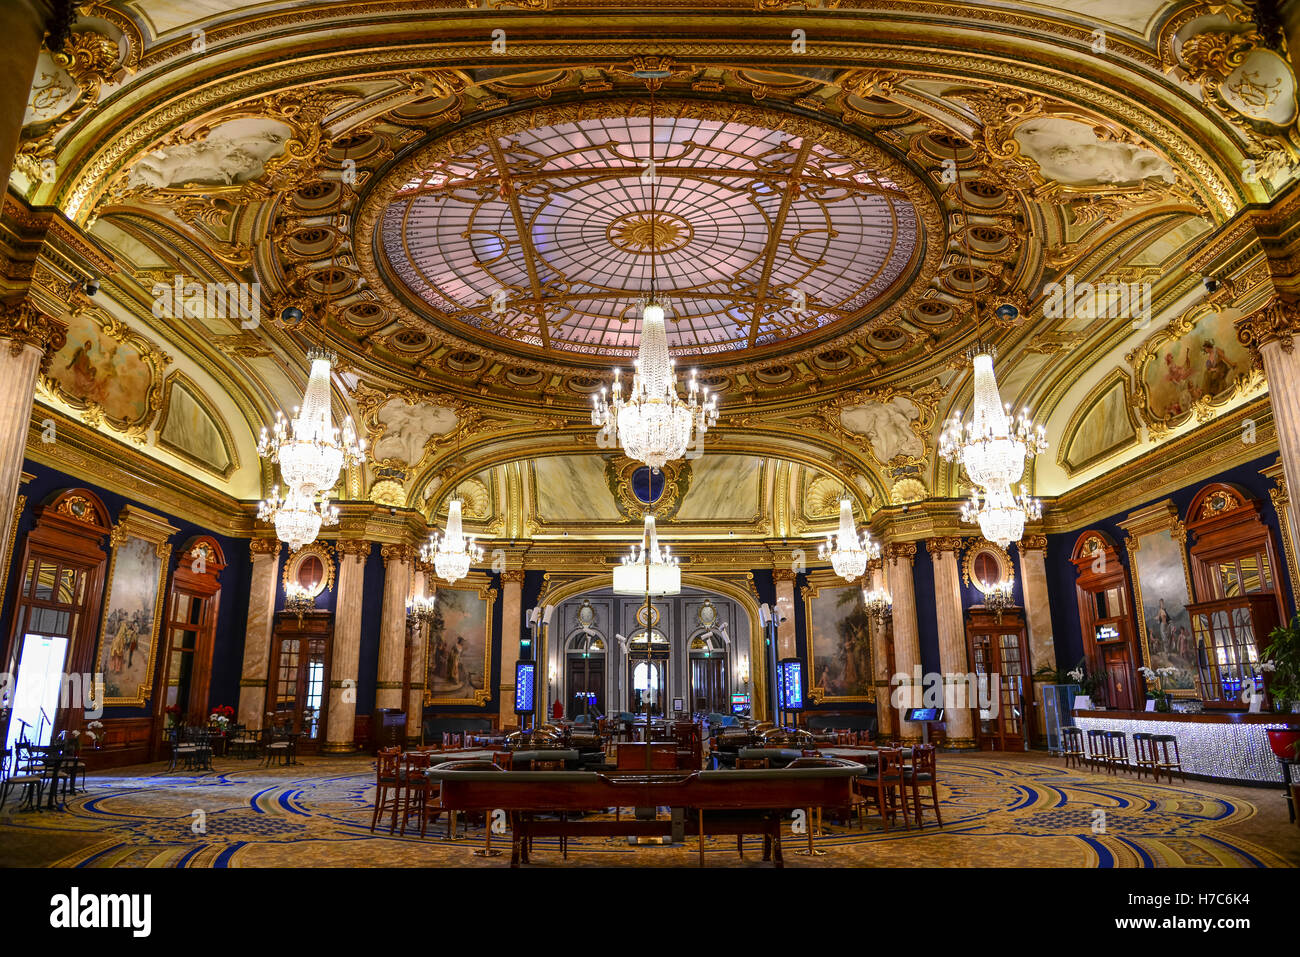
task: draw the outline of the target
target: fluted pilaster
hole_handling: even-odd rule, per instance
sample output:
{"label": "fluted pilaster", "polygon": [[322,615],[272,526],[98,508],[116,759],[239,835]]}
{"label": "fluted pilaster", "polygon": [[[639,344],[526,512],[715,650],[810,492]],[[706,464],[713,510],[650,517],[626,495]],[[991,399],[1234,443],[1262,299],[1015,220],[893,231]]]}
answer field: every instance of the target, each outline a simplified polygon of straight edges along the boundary
{"label": "fluted pilaster", "polygon": [[359,664],[362,598],[366,560],[372,549],[371,542],[355,540],[341,540],[334,545],[340,562],[337,582],[331,667],[330,698],[325,744],[321,747],[324,752],[349,752],[354,750],[354,734],[356,711],[356,695]]}
{"label": "fluted pilaster", "polygon": [[914,677],[921,664],[913,569],[916,546],[912,541],[890,544],[887,549],[889,587],[893,601],[892,614],[896,674],[904,677],[897,689],[898,712],[890,715],[903,740],[913,740],[918,738],[913,726],[902,723],[900,709],[920,704],[912,695],[920,693],[912,687]]}
{"label": "fluted pilaster", "polygon": [[[1031,675],[1044,666],[1056,668],[1056,658],[1048,592],[1046,565],[1046,535],[1026,535],[1018,545],[1021,574],[1021,590],[1024,604],[1030,656],[1028,671]],[[1045,733],[1044,710],[1039,692],[1042,682],[1034,682],[1039,685],[1032,690],[1036,705],[1035,725],[1039,733]]]}
{"label": "fluted pilaster", "polygon": [[[892,689],[890,683],[891,676],[890,657],[886,644],[889,628],[887,622],[875,620],[874,616],[871,620],[871,628],[874,670],[873,677],[876,695],[878,733],[882,738],[894,736],[895,725],[890,699]],[[886,588],[883,558],[870,563],[870,573],[871,587],[874,591]]]}
{"label": "fluted pilaster", "polygon": [[794,616],[795,572],[787,568],[779,568],[774,570],[776,598],[777,605],[784,619],[777,627],[777,656],[778,660],[797,656],[796,630]]}
{"label": "fluted pilaster", "polygon": [[[964,695],[964,678],[969,669],[957,555],[962,546],[961,538],[945,537],[927,540],[927,549],[932,556],[941,671],[944,675],[946,743],[949,747],[974,747],[972,713]],[[957,698],[954,682],[963,682],[963,698]]]}
{"label": "fluted pilaster", "polygon": [[251,728],[263,727],[276,596],[278,561],[281,543],[273,539],[253,539],[250,543],[251,570],[237,721]]}
{"label": "fluted pilaster", "polygon": [[[1277,299],[1238,323],[1238,338],[1258,351],[1264,369],[1284,473],[1289,488],[1300,488],[1300,378],[1300,353],[1294,349],[1294,336],[1300,332],[1300,305],[1281,299]],[[1300,520],[1300,496],[1291,496],[1292,521]]]}
{"label": "fluted pilaster", "polygon": [[[428,625],[413,620],[408,622],[407,639],[408,643],[407,700],[407,741],[417,745],[421,740],[426,675],[425,662]],[[429,592],[426,582],[433,573],[425,570],[422,564],[417,562],[412,575],[411,596],[427,596]]]}
{"label": "fluted pilaster", "polygon": [[414,549],[408,545],[388,544],[381,547],[385,568],[376,690],[376,708],[402,708],[403,674],[406,649],[406,601],[410,594],[412,568],[414,563]]}
{"label": "fluted pilaster", "polygon": [[514,710],[515,685],[514,680],[519,648],[519,640],[522,629],[522,586],[525,575],[524,570],[508,570],[502,573],[502,608],[503,612],[500,648],[499,726],[504,727],[517,722]]}

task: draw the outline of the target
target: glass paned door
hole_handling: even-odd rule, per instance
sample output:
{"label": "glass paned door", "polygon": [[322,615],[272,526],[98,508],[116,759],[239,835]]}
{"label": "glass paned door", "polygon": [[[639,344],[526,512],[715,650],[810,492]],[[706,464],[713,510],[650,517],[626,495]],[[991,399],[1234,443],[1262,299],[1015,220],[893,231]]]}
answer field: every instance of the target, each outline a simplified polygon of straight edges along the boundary
{"label": "glass paned door", "polygon": [[978,680],[978,688],[969,690],[978,695],[979,701],[969,703],[977,709],[979,743],[981,747],[999,750],[1024,750],[1028,748],[1025,709],[1025,680],[1024,665],[1026,654],[1023,638],[1019,631],[992,631],[971,636],[972,666]]}
{"label": "glass paned door", "polygon": [[632,710],[634,714],[645,714],[649,705],[649,713],[653,716],[664,716],[665,682],[665,662],[658,660],[647,661],[643,659],[631,663]]}
{"label": "glass paned door", "polygon": [[326,639],[283,635],[278,643],[276,664],[274,669],[275,685],[271,695],[272,715],[267,719],[273,727],[297,732],[302,735],[298,745],[309,749],[317,743],[323,731],[322,720],[326,674]]}
{"label": "glass paned door", "polygon": [[[56,714],[60,704],[60,695],[63,691],[63,674],[68,645],[67,638],[28,633],[23,639],[16,685],[13,692],[12,710],[6,747],[12,749],[20,739],[35,744],[46,745],[51,742]],[[80,706],[82,701],[67,702],[70,706]]]}

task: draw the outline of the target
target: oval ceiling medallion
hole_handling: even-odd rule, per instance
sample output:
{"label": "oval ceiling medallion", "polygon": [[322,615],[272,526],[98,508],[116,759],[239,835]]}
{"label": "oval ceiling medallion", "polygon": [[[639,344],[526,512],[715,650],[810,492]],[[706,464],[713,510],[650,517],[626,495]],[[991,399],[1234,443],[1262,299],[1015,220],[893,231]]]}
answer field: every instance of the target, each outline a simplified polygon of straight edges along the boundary
{"label": "oval ceiling medallion", "polygon": [[875,144],[824,124],[760,107],[747,108],[740,123],[734,106],[671,100],[657,106],[654,153],[658,172],[653,198],[645,164],[649,154],[650,120],[643,100],[592,104],[579,111],[541,108],[527,116],[537,125],[526,129],[519,114],[479,122],[417,153],[366,199],[374,214],[377,276],[407,304],[427,305],[429,319],[490,349],[494,344],[556,356],[631,359],[638,345],[638,300],[646,296],[654,269],[657,289],[670,310],[669,344],[675,355],[706,357],[790,342],[860,320],[917,281],[920,209],[932,216],[933,195],[906,167]]}

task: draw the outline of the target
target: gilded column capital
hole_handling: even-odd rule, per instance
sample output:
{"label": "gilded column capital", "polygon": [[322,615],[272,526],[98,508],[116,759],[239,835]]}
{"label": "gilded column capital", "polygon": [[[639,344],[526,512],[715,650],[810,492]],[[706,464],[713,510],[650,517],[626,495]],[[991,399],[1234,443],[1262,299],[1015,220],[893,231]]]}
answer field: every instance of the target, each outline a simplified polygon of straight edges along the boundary
{"label": "gilded column capital", "polygon": [[43,351],[39,369],[42,374],[47,373],[53,357],[67,342],[67,328],[66,324],[41,312],[26,298],[0,301],[0,338],[9,340],[11,354],[16,357],[29,345]]}
{"label": "gilded column capital", "polygon": [[773,571],[774,580],[778,582],[795,582],[796,578],[796,573],[793,569],[785,568],[778,568]]}
{"label": "gilded column capital", "polygon": [[1238,340],[1256,352],[1270,342],[1278,342],[1284,351],[1291,352],[1294,346],[1293,337],[1300,333],[1300,302],[1277,296],[1263,307],[1237,320],[1236,325]]}
{"label": "gilded column capital", "polygon": [[525,579],[525,570],[507,570],[502,573],[501,577],[502,583],[513,583],[522,584]]}
{"label": "gilded column capital", "polygon": [[926,540],[926,550],[933,556],[939,556],[950,552],[956,555],[963,547],[963,539],[956,536],[943,536]]}
{"label": "gilded column capital", "polygon": [[281,543],[278,539],[266,538],[254,538],[249,542],[250,556],[254,561],[258,555],[277,556],[280,550]]}
{"label": "gilded column capital", "polygon": [[347,556],[354,556],[360,561],[364,561],[371,553],[373,546],[371,542],[360,539],[342,539],[334,543],[334,549],[341,558]]}
{"label": "gilded column capital", "polygon": [[1025,535],[1017,545],[1018,550],[1022,553],[1029,551],[1045,551],[1047,547],[1047,539],[1046,535]]}
{"label": "gilded column capital", "polygon": [[416,554],[415,548],[408,544],[391,543],[382,545],[381,554],[386,566],[393,562],[404,564],[410,564],[414,562]]}
{"label": "gilded column capital", "polygon": [[892,564],[893,563],[903,559],[910,567],[914,559],[917,551],[916,542],[897,542],[889,544],[886,548],[886,552]]}
{"label": "gilded column capital", "polygon": [[876,558],[868,561],[867,566],[867,572],[873,572],[883,570],[884,558]]}

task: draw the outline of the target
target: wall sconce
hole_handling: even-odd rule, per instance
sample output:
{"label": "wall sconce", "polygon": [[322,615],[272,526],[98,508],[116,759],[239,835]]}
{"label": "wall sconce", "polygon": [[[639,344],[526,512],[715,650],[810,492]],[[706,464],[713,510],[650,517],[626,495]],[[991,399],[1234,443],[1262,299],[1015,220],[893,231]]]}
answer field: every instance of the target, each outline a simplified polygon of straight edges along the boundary
{"label": "wall sconce", "polygon": [[554,684],[557,679],[557,672],[555,664],[551,663],[548,668],[548,678],[550,683]]}
{"label": "wall sconce", "polygon": [[750,679],[748,659],[741,659],[738,669],[738,677],[741,684],[748,684]]}

